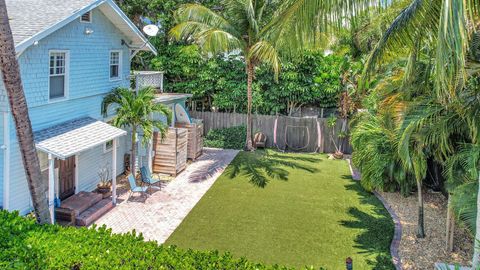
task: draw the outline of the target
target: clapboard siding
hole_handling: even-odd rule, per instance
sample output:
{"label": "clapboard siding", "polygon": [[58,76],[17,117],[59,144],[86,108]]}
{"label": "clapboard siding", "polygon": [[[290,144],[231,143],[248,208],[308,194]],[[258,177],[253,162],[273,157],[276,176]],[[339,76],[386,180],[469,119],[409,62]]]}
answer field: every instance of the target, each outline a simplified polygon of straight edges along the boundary
{"label": "clapboard siding", "polygon": [[[122,39],[129,40],[96,8],[93,12],[93,23],[87,26],[95,31],[90,35],[84,35],[86,25],[75,20],[59,30],[40,41],[38,45],[29,48],[19,58],[21,73],[27,101],[30,108],[49,104],[48,94],[49,72],[49,50],[68,50],[70,58],[69,89],[68,97],[70,100],[109,92],[116,86],[129,86],[130,61],[128,48],[120,44]],[[117,81],[109,81],[109,64],[110,50],[122,50],[122,60],[123,64],[121,80]]]}
{"label": "clapboard siding", "polygon": [[[29,48],[19,57],[22,79],[32,125],[34,131],[39,130],[67,121],[87,116],[101,120],[100,107],[103,96],[117,86],[129,87],[130,64],[128,48],[121,45],[121,39],[128,40],[97,8],[93,12],[93,23],[87,25],[94,30],[92,35],[84,35],[86,25],[75,20],[42,40],[36,45]],[[10,166],[10,210],[18,210],[23,214],[31,210],[31,201],[14,127],[12,121],[10,127],[11,142],[10,151],[11,155]],[[70,56],[68,98],[60,101],[50,102],[48,98],[49,62],[49,50],[68,50]],[[79,154],[79,189],[92,190],[98,181],[97,173],[99,164],[111,162],[111,152],[103,154],[103,145]],[[122,69],[121,80],[115,81],[109,81],[109,64],[110,50],[122,50]],[[117,154],[118,160],[117,172],[121,173],[123,169],[123,155],[127,150],[125,138],[121,138]],[[0,91],[0,107],[4,96]]]}
{"label": "clapboard siding", "polygon": [[[84,152],[78,155],[78,161],[79,161],[77,165],[79,170],[79,190],[91,191],[95,189],[99,181],[98,171],[104,167],[112,168],[112,151],[104,152],[103,146],[102,146]],[[117,157],[117,173],[120,174],[124,171],[123,155],[127,152],[126,140],[125,136],[118,140]]]}

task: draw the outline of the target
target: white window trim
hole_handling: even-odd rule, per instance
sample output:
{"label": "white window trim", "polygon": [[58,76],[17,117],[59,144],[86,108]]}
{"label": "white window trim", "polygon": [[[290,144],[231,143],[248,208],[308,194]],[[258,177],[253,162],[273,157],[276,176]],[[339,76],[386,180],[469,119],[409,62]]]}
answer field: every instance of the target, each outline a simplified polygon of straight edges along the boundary
{"label": "white window trim", "polygon": [[[48,64],[48,97],[49,103],[52,103],[61,101],[68,100],[69,94],[69,83],[70,63],[70,51],[68,50],[49,50],[48,59],[49,59]],[[65,80],[64,97],[52,98],[50,98],[50,55],[53,53],[65,53]]]}
{"label": "white window trim", "polygon": [[[85,12],[84,14],[80,15],[79,19],[81,23],[90,23],[88,24],[92,23],[93,16],[92,11],[92,10]],[[82,19],[82,16],[86,13],[90,14],[89,15],[89,21],[86,21]]]}
{"label": "white window trim", "polygon": [[[123,51],[121,50],[111,50],[109,51],[108,64],[108,76],[110,81],[112,82],[114,81],[118,81],[122,80],[122,75],[123,57]],[[119,62],[118,67],[119,65],[118,72],[118,77],[110,77],[110,73],[111,63],[110,65],[111,57],[111,53],[115,53],[115,52],[119,53]]]}
{"label": "white window trim", "polygon": [[[107,142],[103,143],[103,152],[106,153],[112,152],[113,148],[113,146],[109,149],[107,149]],[[118,149],[120,144],[119,144],[117,140],[116,148]],[[111,141],[113,142],[113,138]]]}

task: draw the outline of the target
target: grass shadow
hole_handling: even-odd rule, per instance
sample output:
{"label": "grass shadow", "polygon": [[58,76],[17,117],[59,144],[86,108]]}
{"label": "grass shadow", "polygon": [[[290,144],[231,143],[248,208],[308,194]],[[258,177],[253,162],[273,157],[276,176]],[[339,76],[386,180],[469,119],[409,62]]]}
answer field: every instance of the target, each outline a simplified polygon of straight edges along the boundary
{"label": "grass shadow", "polygon": [[356,229],[360,229],[361,233],[355,238],[355,247],[363,251],[359,253],[368,254],[376,254],[375,259],[368,260],[367,263],[372,266],[372,269],[395,269],[390,253],[390,245],[393,238],[394,230],[394,224],[387,210],[386,210],[378,199],[363,189],[359,182],[355,182],[349,177],[344,178],[350,180],[349,184],[345,185],[345,189],[355,191],[359,196],[362,204],[368,204],[373,206],[373,213],[368,213],[361,210],[356,207],[352,207],[348,209],[348,213],[353,219],[341,221],[339,225],[349,228]]}
{"label": "grass shadow", "polygon": [[233,179],[241,174],[246,176],[253,185],[263,188],[269,183],[270,179],[274,179],[284,181],[288,181],[289,172],[286,168],[302,170],[313,174],[319,170],[315,167],[302,164],[302,162],[319,162],[323,159],[314,157],[308,157],[300,155],[285,154],[269,150],[261,151],[258,150],[254,152],[241,152],[232,162],[226,171],[226,173],[230,179]]}

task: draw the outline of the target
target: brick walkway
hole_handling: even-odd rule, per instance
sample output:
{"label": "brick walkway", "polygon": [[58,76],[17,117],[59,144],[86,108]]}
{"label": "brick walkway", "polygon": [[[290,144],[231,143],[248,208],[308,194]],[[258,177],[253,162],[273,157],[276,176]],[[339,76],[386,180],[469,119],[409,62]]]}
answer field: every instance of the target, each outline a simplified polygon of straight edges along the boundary
{"label": "brick walkway", "polygon": [[163,184],[161,190],[153,190],[151,195],[147,197],[135,194],[127,203],[125,199],[129,196],[125,189],[119,195],[119,202],[116,207],[95,222],[98,225],[105,225],[110,228],[115,233],[125,233],[134,230],[138,233],[142,233],[146,240],[155,240],[161,243],[165,242],[182,221],[220,175],[223,171],[236,155],[239,151],[233,150],[209,149],[207,148],[199,159],[188,166],[186,170],[169,183]]}

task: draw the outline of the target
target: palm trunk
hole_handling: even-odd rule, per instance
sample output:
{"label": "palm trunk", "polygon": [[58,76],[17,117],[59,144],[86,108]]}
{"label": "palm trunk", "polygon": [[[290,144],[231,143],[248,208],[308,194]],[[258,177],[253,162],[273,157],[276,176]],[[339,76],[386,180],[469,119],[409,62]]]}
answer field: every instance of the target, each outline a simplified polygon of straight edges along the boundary
{"label": "palm trunk", "polygon": [[39,223],[50,223],[51,221],[47,196],[48,185],[46,179],[42,179],[39,162],[35,146],[33,133],[25,97],[21,80],[19,65],[17,61],[13,39],[6,8],[5,0],[0,0],[0,53],[1,71],[15,125],[18,141],[27,180],[36,218]]}
{"label": "palm trunk", "polygon": [[422,187],[422,183],[419,181],[417,181],[418,197],[418,220],[417,237],[419,238],[423,238],[425,237],[424,224],[424,209],[423,200]]}
{"label": "palm trunk", "polygon": [[131,141],[132,139],[131,146],[131,173],[135,178],[136,176],[136,168],[135,164],[136,160],[136,126],[132,126],[132,134]]}
{"label": "palm trunk", "polygon": [[253,151],[254,149],[252,139],[252,113],[251,115],[252,109],[252,85],[254,73],[254,65],[248,61],[247,66],[247,123],[245,151]]}
{"label": "palm trunk", "polygon": [[480,218],[480,174],[478,179],[479,183],[479,187],[477,199],[477,206],[476,227],[475,241],[474,245],[475,247],[474,249],[474,253],[472,263],[472,269],[476,269],[480,268]]}

